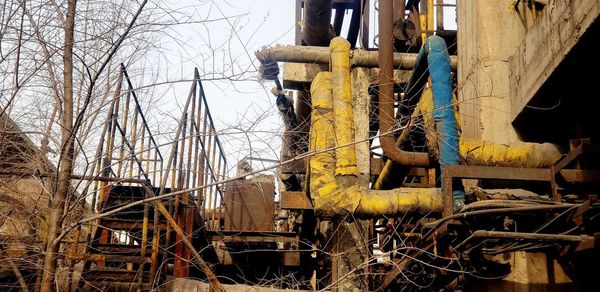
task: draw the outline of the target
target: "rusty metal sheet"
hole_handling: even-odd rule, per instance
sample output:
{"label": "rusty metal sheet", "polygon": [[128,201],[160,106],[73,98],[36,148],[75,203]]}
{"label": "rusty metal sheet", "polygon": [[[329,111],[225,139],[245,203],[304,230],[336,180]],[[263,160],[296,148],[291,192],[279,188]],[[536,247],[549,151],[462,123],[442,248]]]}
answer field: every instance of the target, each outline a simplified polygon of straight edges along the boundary
{"label": "rusty metal sheet", "polygon": [[310,199],[305,192],[297,192],[285,191],[281,192],[280,203],[280,209],[304,210],[310,210],[314,209],[313,205]]}
{"label": "rusty metal sheet", "polygon": [[286,252],[282,253],[283,262],[284,266],[300,266],[300,252],[298,251],[295,251],[291,252]]}
{"label": "rusty metal sheet", "polygon": [[225,230],[269,231],[273,230],[274,226],[274,200],[275,188],[273,183],[269,182],[253,182],[249,180],[239,180],[227,183],[224,199],[224,222]]}

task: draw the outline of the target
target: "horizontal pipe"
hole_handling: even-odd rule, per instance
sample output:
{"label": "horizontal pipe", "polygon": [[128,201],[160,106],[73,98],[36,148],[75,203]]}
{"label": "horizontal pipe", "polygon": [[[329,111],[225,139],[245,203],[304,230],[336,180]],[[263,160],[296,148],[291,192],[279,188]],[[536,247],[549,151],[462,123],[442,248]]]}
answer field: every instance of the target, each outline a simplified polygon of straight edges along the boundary
{"label": "horizontal pipe", "polygon": [[589,236],[581,235],[583,236],[575,235],[551,234],[532,233],[516,232],[490,231],[482,230],[478,230],[473,233],[473,237],[493,238],[500,239],[518,239],[531,240],[554,241],[565,241],[578,242],[583,240],[589,238]]}
{"label": "horizontal pipe", "polygon": [[[330,52],[328,47],[304,46],[282,45],[277,45],[273,47],[264,47],[255,53],[258,60],[264,64],[275,62],[315,63],[320,64],[330,64]],[[350,65],[353,67],[378,67],[379,51],[369,51],[361,49],[354,49],[350,51]],[[416,63],[417,54],[405,53],[393,53],[393,64],[395,69],[401,69],[408,70],[412,69]],[[457,56],[450,56],[451,68],[456,71],[457,65]]]}
{"label": "horizontal pipe", "polygon": [[[463,164],[469,165],[484,166],[518,167],[527,168],[547,168],[553,165],[561,158],[561,150],[558,146],[551,143],[515,142],[508,144],[503,144],[482,140],[459,137],[458,142],[458,150]],[[425,133],[427,144],[433,159],[440,159],[440,154],[439,143],[440,137],[436,130],[437,126],[436,124],[434,95],[429,88],[424,90],[417,106],[423,118]],[[457,113],[455,108],[453,114]]]}
{"label": "horizontal pipe", "polygon": [[530,240],[535,241],[546,241],[569,242],[580,242],[587,239],[593,239],[593,237],[582,235],[547,234],[535,233],[515,232],[493,231],[481,230],[477,230],[463,241],[455,247],[455,250],[459,250],[468,242],[475,238],[496,239]]}
{"label": "horizontal pipe", "polygon": [[444,217],[436,221],[424,224],[424,226],[429,230],[423,237],[425,240],[429,236],[435,232],[446,222],[456,219],[464,219],[468,217],[480,216],[481,215],[502,214],[506,214],[510,213],[514,214],[520,212],[545,211],[564,209],[572,208],[575,206],[582,206],[575,204],[557,204],[555,205],[529,206],[523,207],[496,208],[490,209],[478,210],[459,213],[452,215]]}
{"label": "horizontal pipe", "polygon": [[365,216],[370,217],[378,217],[393,216],[408,213],[419,213],[440,212],[443,206],[441,189],[437,188],[398,188],[390,190],[369,190],[362,194],[360,202],[354,213],[357,217]]}

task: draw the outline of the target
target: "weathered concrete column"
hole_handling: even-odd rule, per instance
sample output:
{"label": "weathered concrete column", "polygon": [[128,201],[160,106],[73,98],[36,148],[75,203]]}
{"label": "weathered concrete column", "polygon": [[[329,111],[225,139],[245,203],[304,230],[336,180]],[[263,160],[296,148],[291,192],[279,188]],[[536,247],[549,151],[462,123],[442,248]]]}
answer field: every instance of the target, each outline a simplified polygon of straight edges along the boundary
{"label": "weathered concrete column", "polygon": [[369,291],[369,281],[368,277],[369,273],[368,266],[369,255],[368,240],[368,230],[369,222],[366,220],[359,220],[352,222],[340,221],[335,221],[332,227],[332,279],[332,291]]}
{"label": "weathered concrete column", "polygon": [[510,143],[519,140],[511,124],[512,120],[509,76],[510,70],[508,59],[513,55],[525,36],[527,28],[532,25],[531,13],[524,8],[518,12],[509,7],[509,2],[504,0],[457,0],[458,35],[458,83],[457,87],[462,124],[462,133],[465,138],[481,139],[498,143]]}

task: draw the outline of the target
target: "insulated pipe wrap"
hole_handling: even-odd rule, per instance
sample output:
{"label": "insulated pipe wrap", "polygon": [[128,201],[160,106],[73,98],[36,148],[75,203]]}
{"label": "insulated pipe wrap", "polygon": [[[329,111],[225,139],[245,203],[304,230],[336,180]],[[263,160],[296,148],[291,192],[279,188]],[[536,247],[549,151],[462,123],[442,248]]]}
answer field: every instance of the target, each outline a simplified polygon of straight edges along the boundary
{"label": "insulated pipe wrap", "polygon": [[557,145],[549,143],[535,143],[517,142],[509,144],[499,144],[485,141],[468,139],[460,139],[460,152],[462,157],[470,164],[488,166],[505,166],[535,168],[546,168],[555,164],[561,157],[561,153]]}
{"label": "insulated pipe wrap", "polygon": [[[539,143],[517,142],[509,144],[501,144],[475,139],[459,138],[459,147],[460,158],[466,165],[495,166],[537,168],[546,168],[551,166],[557,162],[561,156],[560,148],[556,145],[549,143]],[[431,89],[425,89],[422,95],[418,107],[423,117],[426,136],[428,146],[432,155],[436,159],[440,157],[440,152],[438,148],[438,141],[439,139],[434,120],[434,100]],[[454,114],[456,119],[458,114],[455,110]]]}
{"label": "insulated pipe wrap", "polygon": [[351,91],[350,72],[350,43],[342,37],[335,37],[330,44],[331,60],[333,101],[333,106],[336,136],[336,155],[337,159],[336,168],[336,175],[345,175],[358,176],[358,170],[356,160],[356,154],[354,142],[354,122],[353,103]]}
{"label": "insulated pipe wrap", "polygon": [[[356,217],[369,218],[384,216],[396,216],[404,213],[417,212],[436,212],[442,210],[441,195],[439,189],[424,189],[412,188],[373,192],[359,186],[357,175],[350,171],[337,176],[334,166],[345,165],[339,161],[350,161],[346,155],[355,159],[355,152],[338,151],[333,148],[345,145],[336,143],[342,137],[353,139],[352,131],[353,121],[351,95],[349,102],[344,94],[350,92],[350,82],[344,80],[345,71],[338,68],[333,73],[323,72],[317,74],[311,86],[312,103],[313,109],[311,118],[310,149],[314,154],[309,161],[311,199],[313,199],[316,214],[321,217],[344,217],[351,214]],[[342,80],[339,83],[347,88],[339,88],[343,94],[334,95],[335,90],[333,84],[336,79]],[[335,115],[336,107],[341,111],[340,115]],[[355,151],[353,146],[344,148],[350,148]]]}
{"label": "insulated pipe wrap", "polygon": [[425,55],[427,57],[429,72],[431,79],[431,88],[433,96],[433,117],[437,127],[439,150],[439,163],[442,165],[455,165],[459,164],[459,153],[457,123],[454,109],[451,76],[450,59],[445,41],[441,37],[435,36],[431,36],[426,40],[425,44],[421,49],[419,56]]}
{"label": "insulated pipe wrap", "polygon": [[393,190],[377,191],[371,190],[363,197],[356,212],[358,214],[371,214],[377,216],[386,216],[390,214],[401,214],[415,212],[424,213],[441,211],[443,205],[441,191],[439,188],[398,188]]}
{"label": "insulated pipe wrap", "polygon": [[[352,181],[346,180],[336,180],[336,169],[337,151],[332,149],[336,146],[336,135],[334,127],[334,106],[332,90],[332,74],[329,72],[320,72],[316,76],[311,85],[311,98],[313,109],[311,118],[310,149],[311,152],[316,152],[310,159],[309,163],[310,171],[310,190],[316,211],[318,215],[326,217],[342,216],[346,214],[351,213],[355,210],[360,200],[360,192],[354,191],[349,191],[350,187],[355,190],[357,184]],[[324,152],[327,148],[332,150]]]}
{"label": "insulated pipe wrap", "polygon": [[313,110],[311,117],[311,125],[309,151],[316,152],[310,159],[310,173],[311,177],[310,184],[310,189],[311,195],[317,204],[322,197],[328,196],[336,187],[333,169],[336,163],[336,159],[333,151],[321,152],[326,149],[335,147],[335,135],[333,121],[333,108],[331,84],[331,73],[327,72],[319,72],[315,78],[311,86]]}

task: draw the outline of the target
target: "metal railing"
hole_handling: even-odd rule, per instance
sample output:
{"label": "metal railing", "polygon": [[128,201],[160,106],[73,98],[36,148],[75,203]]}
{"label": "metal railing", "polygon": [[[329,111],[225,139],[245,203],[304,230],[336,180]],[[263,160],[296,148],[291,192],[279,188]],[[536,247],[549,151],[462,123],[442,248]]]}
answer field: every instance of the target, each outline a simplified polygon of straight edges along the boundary
{"label": "metal railing", "polygon": [[[141,106],[133,85],[124,65],[121,64],[115,91],[104,126],[96,153],[93,169],[93,175],[97,177],[110,178],[116,178],[111,183],[134,185],[153,184],[163,176],[164,159],[159,146],[151,130]],[[92,194],[96,194],[93,199],[94,205],[100,206],[105,199],[107,182],[105,181],[95,180]],[[126,88],[122,89],[124,81]]]}
{"label": "metal railing", "polygon": [[223,186],[218,183],[226,177],[227,163],[223,147],[218,135],[206,98],[198,70],[194,69],[194,77],[180,124],[180,133],[174,146],[174,159],[171,164],[176,167],[171,170],[171,185],[174,190],[178,190],[190,188],[206,187],[193,191],[188,195],[180,198],[184,203],[188,203],[190,197],[193,200],[206,224],[207,229],[221,229],[220,219],[222,210],[220,206],[223,199]]}

